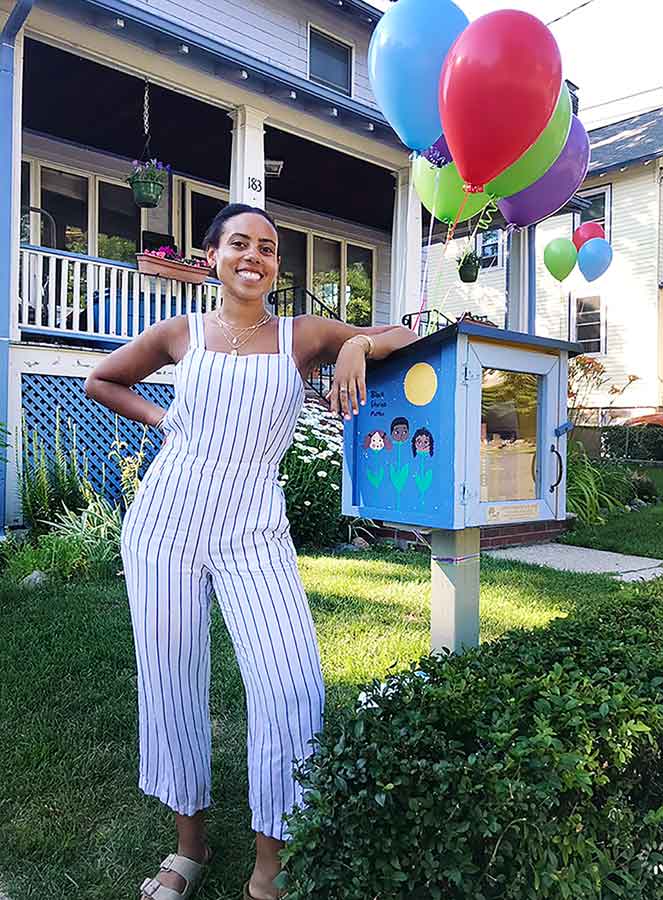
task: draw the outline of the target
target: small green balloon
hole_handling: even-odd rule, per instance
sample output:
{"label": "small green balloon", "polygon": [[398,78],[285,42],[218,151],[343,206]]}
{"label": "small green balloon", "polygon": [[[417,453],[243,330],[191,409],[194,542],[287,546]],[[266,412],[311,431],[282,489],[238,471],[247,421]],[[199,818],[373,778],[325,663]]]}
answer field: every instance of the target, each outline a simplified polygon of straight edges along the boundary
{"label": "small green balloon", "polygon": [[509,197],[527,188],[544,175],[557,159],[565,145],[569,134],[572,118],[572,107],[570,93],[564,81],[555,111],[548,124],[535,143],[514,163],[485,186],[487,193],[498,198]]}
{"label": "small green balloon", "polygon": [[[457,170],[456,165],[452,163],[442,167],[436,167],[420,155],[414,162],[414,183],[418,196],[425,207],[435,218],[447,223],[453,223],[465,198],[464,184]],[[489,203],[489,198],[484,192],[476,194],[468,194],[468,198],[459,221],[464,221],[479,213]]]}
{"label": "small green balloon", "polygon": [[562,282],[571,272],[576,264],[577,254],[577,250],[572,241],[564,238],[557,238],[549,242],[544,249],[544,262],[546,267],[556,280]]}

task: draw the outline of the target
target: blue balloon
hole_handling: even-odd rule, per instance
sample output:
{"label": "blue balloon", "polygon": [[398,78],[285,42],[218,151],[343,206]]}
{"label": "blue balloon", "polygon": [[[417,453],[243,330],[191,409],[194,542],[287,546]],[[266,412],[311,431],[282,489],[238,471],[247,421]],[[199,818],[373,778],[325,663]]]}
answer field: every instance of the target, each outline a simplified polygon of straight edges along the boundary
{"label": "blue balloon", "polygon": [[404,144],[413,150],[422,151],[430,147],[440,135],[442,130],[438,105],[439,82],[443,64],[450,47],[468,24],[467,16],[450,0],[398,0],[383,15],[374,31],[369,47],[368,65],[371,87],[381,110]]}
{"label": "blue balloon", "polygon": [[593,281],[603,275],[610,265],[613,257],[613,252],[611,246],[607,240],[600,238],[593,238],[583,244],[579,250],[577,260],[579,268],[587,281]]}

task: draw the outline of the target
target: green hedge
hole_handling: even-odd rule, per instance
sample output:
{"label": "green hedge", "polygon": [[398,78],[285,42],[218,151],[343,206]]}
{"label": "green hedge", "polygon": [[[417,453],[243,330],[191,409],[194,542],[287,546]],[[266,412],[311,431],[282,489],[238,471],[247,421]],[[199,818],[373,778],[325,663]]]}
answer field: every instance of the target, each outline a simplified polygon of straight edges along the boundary
{"label": "green hedge", "polygon": [[652,425],[647,426],[611,426],[603,429],[601,435],[601,443],[603,456],[612,459],[627,459],[663,461],[663,427]]}
{"label": "green hedge", "polygon": [[462,657],[425,658],[409,672],[388,678],[385,691],[375,682],[368,694],[372,703],[324,732],[314,755],[299,771],[307,806],[288,817],[292,839],[284,855],[287,900],[414,900],[523,898],[660,898],[663,894],[663,853],[659,852],[663,836],[663,599],[642,598],[583,621],[559,620],[540,632],[515,632]]}

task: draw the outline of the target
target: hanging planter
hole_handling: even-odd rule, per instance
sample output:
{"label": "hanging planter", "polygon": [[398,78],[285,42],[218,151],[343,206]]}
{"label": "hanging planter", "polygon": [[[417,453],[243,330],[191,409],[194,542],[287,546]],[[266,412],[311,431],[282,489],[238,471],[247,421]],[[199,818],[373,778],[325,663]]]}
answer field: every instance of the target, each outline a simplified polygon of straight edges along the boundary
{"label": "hanging planter", "polygon": [[132,174],[126,179],[132,189],[135,203],[139,208],[154,208],[159,205],[170,170],[170,167],[156,160],[152,159],[145,163],[134,160]]}
{"label": "hanging planter", "polygon": [[477,281],[480,264],[480,258],[474,251],[470,250],[464,255],[457,259],[458,269],[460,280],[465,283],[473,283]]}
{"label": "hanging planter", "polygon": [[212,273],[210,268],[204,260],[196,259],[185,259],[177,254],[172,247],[162,247],[155,251],[145,251],[136,255],[139,273],[195,284],[202,284]]}

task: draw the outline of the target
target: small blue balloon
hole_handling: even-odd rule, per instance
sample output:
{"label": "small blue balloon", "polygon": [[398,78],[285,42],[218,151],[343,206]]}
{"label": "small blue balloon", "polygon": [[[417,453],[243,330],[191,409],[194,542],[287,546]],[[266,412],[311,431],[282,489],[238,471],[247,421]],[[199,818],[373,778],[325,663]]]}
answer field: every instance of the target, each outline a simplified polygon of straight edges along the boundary
{"label": "small blue balloon", "polygon": [[368,64],[371,87],[381,110],[404,144],[413,150],[424,151],[434,143],[442,131],[438,105],[439,82],[443,63],[451,46],[468,24],[467,16],[450,0],[398,0],[383,15],[375,29],[369,47]]}
{"label": "small blue balloon", "polygon": [[611,246],[607,240],[600,238],[593,238],[582,245],[578,253],[577,261],[580,270],[587,281],[591,282],[603,275],[610,265],[613,257],[613,252]]}

